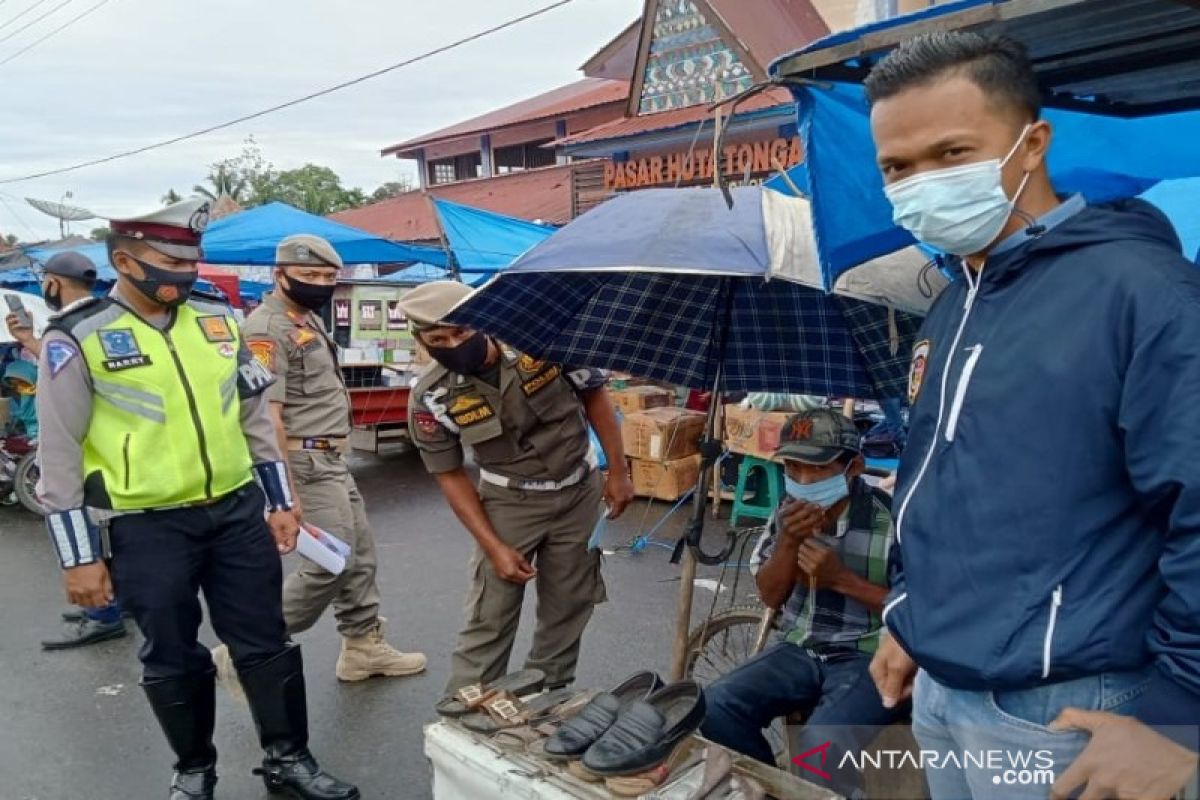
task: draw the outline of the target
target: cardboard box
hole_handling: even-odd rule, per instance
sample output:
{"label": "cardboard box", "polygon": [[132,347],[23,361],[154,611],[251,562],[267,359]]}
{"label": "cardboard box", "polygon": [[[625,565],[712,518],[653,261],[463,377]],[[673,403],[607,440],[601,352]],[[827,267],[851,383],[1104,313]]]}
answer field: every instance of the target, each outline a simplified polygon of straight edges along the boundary
{"label": "cardboard box", "polygon": [[631,459],[631,474],[636,495],[673,502],[695,487],[699,475],[701,456],[697,454],[680,459],[665,462]]}
{"label": "cardboard box", "polygon": [[671,407],[651,409],[626,415],[622,425],[624,447],[627,456],[647,460],[661,461],[674,460],[695,454],[699,451],[699,440],[705,428],[706,414],[679,408]]}
{"label": "cardboard box", "polygon": [[675,391],[654,386],[637,386],[610,392],[613,401],[617,408],[625,415],[654,408],[675,406]]}
{"label": "cardboard box", "polygon": [[725,447],[732,452],[768,459],[773,457],[778,447],[783,426],[792,415],[788,412],[764,412],[754,409],[746,409],[736,405],[730,404],[725,406]]}

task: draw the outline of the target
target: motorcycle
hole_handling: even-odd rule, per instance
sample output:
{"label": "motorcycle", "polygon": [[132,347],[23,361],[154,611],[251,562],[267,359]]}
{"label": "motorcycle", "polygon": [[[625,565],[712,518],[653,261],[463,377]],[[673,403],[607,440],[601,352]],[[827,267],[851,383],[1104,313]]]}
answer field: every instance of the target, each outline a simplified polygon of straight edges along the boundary
{"label": "motorcycle", "polygon": [[41,516],[45,516],[45,510],[37,497],[36,488],[40,475],[40,469],[37,462],[37,443],[21,435],[11,435],[0,439],[0,504],[11,505],[18,503],[30,512]]}

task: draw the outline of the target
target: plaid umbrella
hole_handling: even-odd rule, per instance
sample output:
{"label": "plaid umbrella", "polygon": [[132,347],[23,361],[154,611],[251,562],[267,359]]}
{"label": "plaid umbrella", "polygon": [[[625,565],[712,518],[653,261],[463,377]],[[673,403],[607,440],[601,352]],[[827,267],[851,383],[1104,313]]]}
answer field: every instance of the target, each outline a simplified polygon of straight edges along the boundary
{"label": "plaid umbrella", "polygon": [[730,211],[715,190],[651,190],[622,195],[583,216],[535,247],[453,312],[452,321],[481,329],[525,352],[564,363],[611,368],[688,387],[732,391],[762,391],[868,397],[903,396],[916,317],[849,298],[836,296],[772,275],[772,253],[789,243],[774,241],[764,219],[763,190],[751,187],[733,190],[739,197]]}

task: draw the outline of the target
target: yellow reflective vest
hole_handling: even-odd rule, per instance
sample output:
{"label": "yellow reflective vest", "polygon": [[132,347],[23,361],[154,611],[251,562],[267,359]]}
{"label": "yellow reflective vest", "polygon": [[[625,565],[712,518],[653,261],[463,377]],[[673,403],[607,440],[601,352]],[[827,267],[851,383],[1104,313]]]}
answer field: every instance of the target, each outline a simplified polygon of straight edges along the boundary
{"label": "yellow reflective vest", "polygon": [[121,510],[153,509],[201,502],[220,497],[252,481],[250,452],[240,422],[239,374],[241,343],[236,323],[224,306],[194,300],[176,309],[174,320],[166,330],[159,330],[116,301],[108,298],[64,319],[62,327],[78,342],[93,383],[93,413],[83,445],[86,503],[93,506]]}

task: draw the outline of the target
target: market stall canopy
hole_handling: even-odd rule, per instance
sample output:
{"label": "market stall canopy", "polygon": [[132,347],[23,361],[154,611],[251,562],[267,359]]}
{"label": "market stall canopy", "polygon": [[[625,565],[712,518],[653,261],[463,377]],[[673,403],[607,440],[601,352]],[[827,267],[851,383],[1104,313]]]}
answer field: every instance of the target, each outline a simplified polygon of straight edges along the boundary
{"label": "market stall canopy", "polygon": [[276,246],[281,239],[294,234],[312,234],[328,240],[347,264],[366,264],[423,262],[444,267],[447,261],[446,254],[440,249],[390,241],[361,230],[306,212],[283,203],[274,202],[214,221],[204,233],[202,243],[205,261],[215,264],[270,266],[274,264]]}
{"label": "market stall canopy", "polygon": [[461,279],[468,284],[477,285],[501,270],[510,266],[518,257],[554,233],[556,228],[440,199],[433,200],[445,237],[458,265]]}
{"label": "market stall canopy", "polygon": [[[884,196],[869,127],[869,109],[860,83],[871,67],[900,41],[930,29],[964,29],[1001,32],[1026,42],[1044,85],[1047,117],[1056,130],[1049,158],[1052,181],[1062,193],[1082,192],[1092,203],[1139,195],[1160,181],[1200,177],[1200,47],[1200,7],[1161,0],[1114,0],[1102,3],[1079,0],[962,0],[827,37],[773,63],[772,74],[779,78],[818,80],[793,87],[805,149],[805,168],[792,173],[792,181],[810,200],[824,286],[833,287],[843,271],[914,244],[911,236],[891,222],[892,209]],[[770,186],[788,192],[788,183],[776,177]]]}
{"label": "market stall canopy", "polygon": [[735,207],[729,209],[716,189],[654,189],[622,194],[583,215],[529,251],[455,310],[449,319],[487,331],[525,352],[564,363],[613,368],[694,388],[718,387],[726,391],[770,391],[865,397],[903,396],[907,379],[908,355],[919,320],[916,316],[802,285],[800,271],[804,248],[813,246],[797,221],[803,202],[754,187],[734,188]]}
{"label": "market stall canopy", "polygon": [[377,277],[374,282],[394,283],[404,285],[419,285],[427,282],[450,279],[450,273],[444,268],[424,263],[416,263],[394,272]]}

